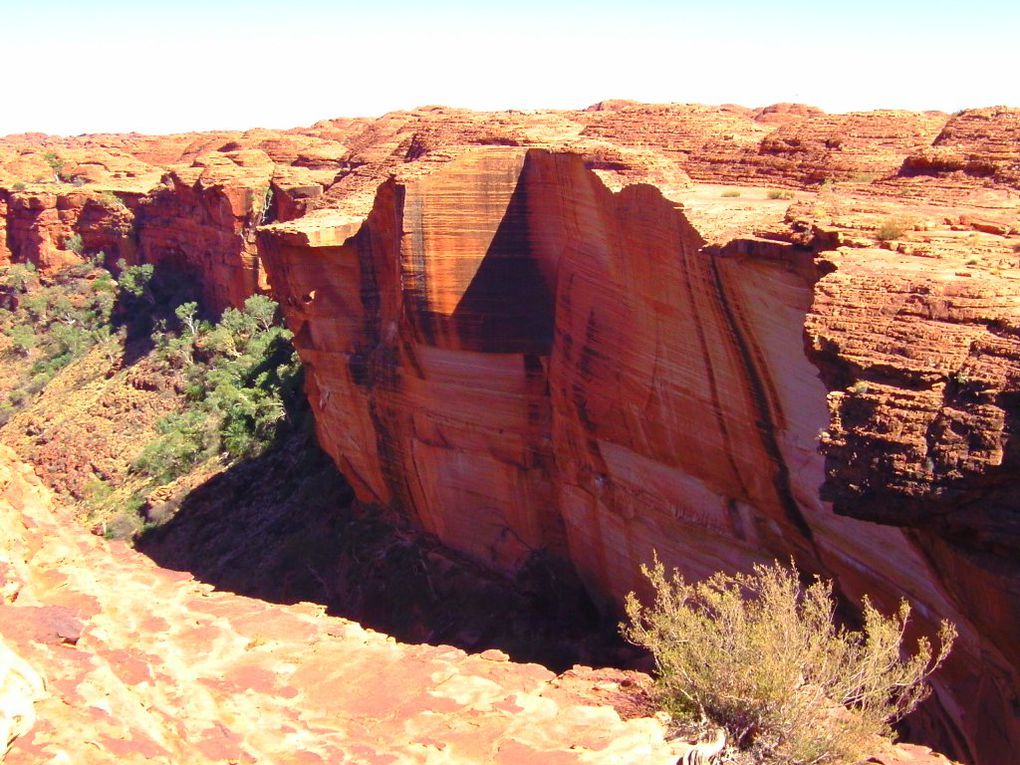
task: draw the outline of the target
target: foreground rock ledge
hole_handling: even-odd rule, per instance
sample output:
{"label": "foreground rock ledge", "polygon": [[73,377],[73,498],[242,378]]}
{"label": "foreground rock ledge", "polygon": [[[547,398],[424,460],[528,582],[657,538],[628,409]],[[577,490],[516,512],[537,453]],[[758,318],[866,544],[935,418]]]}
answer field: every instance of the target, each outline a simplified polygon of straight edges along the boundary
{"label": "foreground rock ledge", "polygon": [[[513,664],[497,650],[473,656],[448,646],[406,646],[307,604],[285,607],[214,591],[184,574],[164,570],[120,543],[110,544],[91,536],[51,506],[48,492],[6,447],[0,451],[0,569],[4,600],[0,607],[0,639],[47,680],[47,692],[35,705],[36,724],[12,745],[6,764],[137,762],[175,763],[238,762],[308,763],[491,762],[673,763],[677,756],[659,721],[646,716],[623,720],[611,702],[627,700],[619,685],[634,682],[626,672],[577,670],[559,677],[539,666]],[[13,699],[3,698],[3,710],[15,707]]]}
{"label": "foreground rock ledge", "polygon": [[[448,646],[407,646],[345,620],[326,616],[309,603],[285,607],[215,591],[184,574],[161,569],[126,546],[93,538],[52,505],[50,494],[8,448],[0,446],[0,639],[13,659],[0,665],[0,716],[19,712],[23,723],[4,762],[10,765],[53,763],[417,763],[674,763],[685,745],[667,741],[661,721],[640,714],[626,688],[645,679],[637,673],[579,668],[558,676],[536,665],[513,664],[498,650],[471,656]],[[876,745],[879,763],[949,763],[946,759],[920,747]],[[28,682],[9,682],[14,673]]]}

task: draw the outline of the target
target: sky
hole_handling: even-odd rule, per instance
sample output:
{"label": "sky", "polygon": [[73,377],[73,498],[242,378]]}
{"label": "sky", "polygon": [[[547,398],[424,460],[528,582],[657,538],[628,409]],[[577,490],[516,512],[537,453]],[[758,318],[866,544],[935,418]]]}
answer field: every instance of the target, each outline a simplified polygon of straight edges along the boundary
{"label": "sky", "polygon": [[0,133],[41,132],[65,135],[100,132],[164,133],[216,129],[289,128],[341,116],[370,116],[432,104],[481,109],[580,108],[611,97],[650,102],[736,103],[751,107],[786,101],[806,103],[834,112],[892,108],[951,111],[978,106],[1020,105],[1020,0],[858,0],[854,2],[665,0],[465,2],[461,0],[418,1],[234,0],[0,0],[0,47],[4,62]]}

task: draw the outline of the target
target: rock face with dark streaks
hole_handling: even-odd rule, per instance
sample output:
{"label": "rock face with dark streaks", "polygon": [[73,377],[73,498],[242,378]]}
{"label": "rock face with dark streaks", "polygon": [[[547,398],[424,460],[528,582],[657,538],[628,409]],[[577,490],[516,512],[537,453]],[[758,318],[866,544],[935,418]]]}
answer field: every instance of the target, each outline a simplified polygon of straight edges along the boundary
{"label": "rock face with dark streaks", "polygon": [[[57,141],[36,135],[0,139],[0,258],[57,268],[66,256],[62,238],[79,232],[88,253],[101,248],[192,275],[217,310],[267,289],[280,302],[304,363],[318,436],[366,504],[398,508],[441,539],[488,566],[514,571],[538,551],[568,560],[608,608],[643,582],[638,569],[653,552],[691,578],[792,556],[803,570],[831,578],[848,603],[867,593],[887,611],[905,596],[916,605],[915,633],[932,633],[943,616],[957,623],[962,637],[915,732],[970,761],[1005,765],[1020,742],[1020,622],[1018,412],[1020,405],[1020,218],[1016,109],[979,109],[952,115],[890,111],[836,116],[789,103],[761,109],[605,102],[583,111],[477,113],[435,106],[369,120],[329,120],[303,129],[164,137],[99,136]],[[46,178],[45,152],[61,154],[67,174],[90,181],[79,191]]]}
{"label": "rock face with dark streaks", "polygon": [[139,260],[193,276],[201,286],[205,304],[216,311],[243,304],[246,297],[266,288],[254,242],[254,230],[264,219],[270,197],[270,181],[274,165],[263,152],[249,151],[214,154],[186,169],[175,170],[165,177],[163,185],[151,192],[140,207],[138,214]]}
{"label": "rock face with dark streaks", "polygon": [[[917,604],[919,631],[932,633],[939,616],[957,621],[963,634],[938,696],[943,711],[929,717],[961,751],[1003,747],[1015,730],[985,726],[967,712],[975,699],[999,721],[1008,720],[1017,667],[1007,632],[1016,619],[1010,596],[1016,580],[1000,550],[986,549],[979,564],[950,550],[951,525],[829,504],[879,452],[875,442],[841,447],[848,418],[839,402],[861,399],[857,371],[831,375],[826,354],[851,313],[861,314],[866,353],[908,356],[883,362],[917,383],[912,356],[938,380],[952,371],[937,359],[961,355],[988,372],[988,407],[976,401],[960,409],[974,446],[961,455],[951,413],[943,410],[930,438],[933,459],[959,463],[959,485],[1002,484],[998,508],[968,522],[1005,530],[1015,486],[998,467],[1013,426],[1005,420],[1019,350],[1014,336],[981,327],[981,322],[1013,321],[1020,313],[1010,281],[969,281],[937,290],[940,269],[883,248],[859,276],[867,294],[852,291],[855,270],[832,253],[818,259],[810,246],[750,238],[710,248],[682,210],[651,185],[630,185],[615,194],[574,154],[510,147],[467,149],[449,163],[385,181],[363,219],[306,218],[262,230],[261,251],[304,360],[321,440],[366,502],[403,507],[444,541],[488,565],[513,569],[541,548],[570,559],[593,591],[615,599],[643,585],[638,568],[653,552],[694,578],[792,555],[806,570],[835,579],[842,594],[854,600],[867,592],[887,610],[904,594]],[[905,314],[896,290],[918,296],[919,313],[938,320],[889,330],[902,346],[881,339],[877,316]],[[967,589],[993,585],[994,611],[976,607]],[[918,407],[903,405],[895,440],[905,446],[912,419]],[[957,681],[977,667],[985,678],[979,689]],[[974,568],[965,586],[957,580],[966,566]],[[940,268],[947,276],[960,267],[955,261]],[[929,331],[939,347],[923,347]]]}

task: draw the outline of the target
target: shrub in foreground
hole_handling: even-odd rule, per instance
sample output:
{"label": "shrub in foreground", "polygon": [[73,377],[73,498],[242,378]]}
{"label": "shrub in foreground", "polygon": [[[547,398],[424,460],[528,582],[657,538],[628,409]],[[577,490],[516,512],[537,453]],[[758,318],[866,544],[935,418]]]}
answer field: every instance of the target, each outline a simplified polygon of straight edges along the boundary
{"label": "shrub in foreground", "polygon": [[913,229],[915,224],[910,218],[902,216],[894,216],[886,218],[882,221],[876,230],[875,236],[879,241],[886,242],[903,238],[907,232]]}
{"label": "shrub in foreground", "polygon": [[676,572],[669,578],[657,557],[652,568],[642,567],[654,590],[654,603],[643,607],[632,592],[626,600],[629,625],[621,625],[625,638],[651,652],[658,668],[657,693],[662,706],[676,719],[706,719],[724,728],[730,742],[751,753],[756,761],[804,764],[853,763],[865,756],[874,735],[890,735],[890,725],[912,711],[931,692],[925,680],[946,659],[956,634],[953,625],[943,621],[937,651],[922,637],[913,654],[903,654],[902,645],[910,608],[904,600],[896,615],[885,616],[864,599],[862,632],[837,626],[831,583],[818,580],[802,588],[796,569],[778,564],[756,567],[752,575],[718,573],[704,582],[689,584]]}

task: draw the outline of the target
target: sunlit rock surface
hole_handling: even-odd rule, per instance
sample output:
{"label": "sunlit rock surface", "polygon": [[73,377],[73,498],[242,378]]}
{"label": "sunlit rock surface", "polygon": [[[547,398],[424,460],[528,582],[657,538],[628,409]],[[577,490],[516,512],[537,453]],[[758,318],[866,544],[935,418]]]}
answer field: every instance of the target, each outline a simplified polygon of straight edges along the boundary
{"label": "sunlit rock surface", "polygon": [[307,604],[285,607],[219,592],[180,573],[160,569],[139,553],[91,536],[51,503],[50,494],[6,447],[0,448],[0,665],[0,733],[15,737],[5,765],[34,765],[41,762],[110,763],[332,763],[336,762],[483,763],[553,762],[574,763],[674,763],[681,745],[666,742],[663,725],[636,704],[634,690],[646,680],[636,673],[578,668],[558,677],[540,666],[514,664],[496,649],[472,656],[452,647],[403,645]]}
{"label": "sunlit rock surface", "polygon": [[[892,512],[879,518],[850,503],[827,503],[863,463],[878,482],[879,445],[857,431],[850,437],[867,442],[841,462],[839,401],[862,389],[860,367],[830,375],[824,355],[852,308],[835,309],[827,300],[853,272],[836,253],[816,256],[826,241],[821,232],[798,238],[792,229],[768,239],[750,236],[711,247],[677,204],[649,185],[631,185],[614,194],[577,155],[504,147],[468,149],[444,166],[384,182],[363,222],[307,217],[263,231],[263,258],[306,364],[321,440],[366,501],[404,507],[444,541],[489,565],[513,569],[539,548],[570,558],[593,591],[617,599],[642,585],[638,564],[657,554],[693,577],[791,555],[806,570],[836,579],[841,593],[854,601],[867,593],[888,610],[904,595],[916,603],[919,632],[932,633],[940,616],[955,620],[963,634],[927,722],[965,752],[980,741],[1001,753],[1011,736],[1016,674],[1011,546],[974,548],[947,543],[948,528],[933,520],[923,539],[914,520]],[[879,316],[905,314],[896,293],[933,292],[927,283],[947,277],[968,286],[948,287],[949,294],[980,290],[981,280],[956,278],[959,260],[936,265],[892,250],[853,251],[868,291],[842,296],[861,317],[871,366],[887,363],[909,378],[914,356],[931,365],[940,354],[965,354],[970,335],[988,334],[988,346],[971,345],[976,363],[993,365],[984,407],[971,408],[968,423],[976,445],[969,464],[948,456],[934,471],[983,497],[981,486],[1000,485],[1000,511],[985,513],[1000,536],[1011,528],[1016,486],[1002,465],[1020,347],[1015,334],[982,331],[981,321],[1014,322],[1020,311],[1012,278],[989,275],[988,316],[977,316],[947,299],[935,321],[888,329],[901,343],[891,348]],[[998,594],[992,609],[976,608],[967,590],[992,585]],[[949,453],[949,426],[930,436],[932,454]],[[904,411],[898,433],[904,446],[911,414]],[[941,385],[954,370],[946,366],[928,380]],[[917,489],[921,498],[935,491],[931,480]],[[931,334],[940,347],[924,348],[924,335]],[[980,685],[964,681],[980,666]],[[973,714],[975,704],[996,714]]]}
{"label": "sunlit rock surface", "polygon": [[[303,360],[319,438],[366,503],[397,507],[446,542],[490,566],[513,570],[540,548],[569,560],[607,607],[641,583],[638,567],[653,551],[692,577],[792,555],[804,570],[831,577],[849,601],[867,592],[887,610],[902,596],[916,604],[916,631],[930,633],[942,616],[957,622],[962,637],[915,732],[977,763],[1008,763],[1020,739],[1020,681],[1017,448],[1020,224],[1016,109],[974,109],[955,115],[890,111],[836,116],[791,103],[756,109],[614,101],[578,111],[476,113],[436,106],[367,119],[328,120],[296,130],[173,136],[15,137],[0,139],[0,258],[52,268],[74,260],[62,240],[80,232],[87,251],[115,246],[128,262],[152,261],[192,275],[212,306],[238,305],[251,292],[268,288],[282,305]],[[112,189],[127,210],[88,216],[74,189],[51,180],[45,153],[57,153],[86,189]],[[127,222],[131,232],[101,239]]]}

